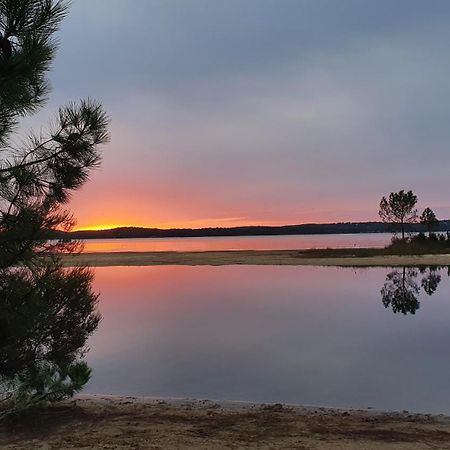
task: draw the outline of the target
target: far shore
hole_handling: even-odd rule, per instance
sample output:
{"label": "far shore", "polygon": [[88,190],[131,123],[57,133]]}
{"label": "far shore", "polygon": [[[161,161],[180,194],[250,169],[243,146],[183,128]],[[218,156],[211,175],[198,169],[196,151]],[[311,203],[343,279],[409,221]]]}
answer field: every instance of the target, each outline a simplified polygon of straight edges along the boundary
{"label": "far shore", "polygon": [[427,266],[431,265],[446,266],[450,265],[450,253],[436,254],[408,254],[404,255],[394,254],[386,254],[386,249],[326,249],[322,250],[273,250],[267,251],[259,250],[251,251],[247,250],[231,251],[165,252],[133,252],[85,253],[63,256],[64,266],[85,265],[96,267],[119,266],[148,266],[171,265],[186,265],[190,266],[203,265],[219,266],[226,265],[267,265],[316,266],[369,267]]}
{"label": "far shore", "polygon": [[450,449],[450,417],[442,415],[418,414],[407,412],[381,412],[370,409],[339,409],[277,404],[262,404],[184,399],[163,399],[139,397],[124,397],[101,395],[82,395],[20,420],[0,426],[0,445],[2,449],[15,450],[33,448],[78,449],[82,448],[159,449],[206,449],[211,450],[227,448],[240,449],[256,448],[263,449],[287,448],[324,450],[339,449],[419,450],[426,448]]}

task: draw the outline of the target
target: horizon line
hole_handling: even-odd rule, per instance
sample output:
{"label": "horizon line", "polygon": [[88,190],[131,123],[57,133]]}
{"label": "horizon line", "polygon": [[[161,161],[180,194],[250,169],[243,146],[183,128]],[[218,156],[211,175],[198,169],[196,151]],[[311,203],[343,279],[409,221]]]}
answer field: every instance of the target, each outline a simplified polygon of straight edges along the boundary
{"label": "horizon line", "polygon": [[[203,230],[220,229],[224,230],[246,228],[278,228],[302,226],[321,225],[357,224],[366,224],[373,223],[382,224],[382,220],[367,220],[365,221],[350,221],[328,222],[311,222],[277,225],[265,225],[257,224],[233,226],[204,226],[195,228],[189,227],[172,227],[166,228],[151,226],[125,225],[107,227],[103,228],[82,228],[71,230],[68,233],[85,232],[94,232],[111,231],[125,229],[159,230],[164,231],[191,230]],[[439,222],[445,222],[450,220],[450,219],[439,219]]]}

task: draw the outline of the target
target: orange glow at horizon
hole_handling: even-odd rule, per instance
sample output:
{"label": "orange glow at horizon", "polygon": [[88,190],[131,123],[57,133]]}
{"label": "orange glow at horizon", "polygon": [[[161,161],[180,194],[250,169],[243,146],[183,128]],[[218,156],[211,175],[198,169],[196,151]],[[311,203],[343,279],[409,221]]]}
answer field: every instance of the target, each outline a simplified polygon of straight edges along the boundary
{"label": "orange glow at horizon", "polygon": [[120,224],[101,224],[97,225],[77,226],[74,227],[73,231],[99,231],[112,229],[126,227],[134,227],[134,225]]}
{"label": "orange glow at horizon", "polygon": [[[241,220],[230,220],[222,219],[210,220],[196,220],[179,222],[147,223],[136,223],[131,221],[127,223],[119,223],[91,224],[76,226],[74,227],[73,231],[99,231],[120,228],[145,228],[170,229],[184,229],[189,228],[193,229],[198,228],[228,228],[244,226],[278,226],[294,224],[294,223],[261,221]],[[312,222],[302,222],[300,223],[310,223]],[[298,224],[301,222],[295,223]]]}
{"label": "orange glow at horizon", "polygon": [[[116,222],[85,224],[75,226],[72,231],[96,231],[109,230],[119,228],[148,228],[165,230],[174,229],[189,229],[212,228],[228,228],[250,226],[285,226],[294,225],[317,224],[344,222],[344,220],[340,220],[333,217],[328,218],[319,217],[308,220],[301,218],[297,220],[288,219],[275,221],[263,220],[227,219],[203,219],[198,220],[150,223],[146,222],[137,222],[133,221],[121,223]],[[364,219],[356,220],[354,221],[364,221]]]}
{"label": "orange glow at horizon", "polygon": [[[126,208],[101,213],[88,211],[80,211],[75,208],[75,217],[79,220],[72,231],[98,231],[125,227],[169,229],[228,228],[246,226],[278,226],[308,224],[314,224],[372,220],[377,219],[360,212],[356,209],[343,214],[338,210],[326,209],[318,211],[310,211],[295,215],[281,214],[275,219],[271,213],[271,217],[264,218],[259,214],[255,214],[255,217],[205,217],[197,219],[186,219],[187,214],[183,214],[179,219],[170,211],[159,212],[156,208],[152,211],[144,211],[140,213],[130,208]],[[122,217],[121,221],[114,220],[115,217]],[[167,215],[169,220],[164,220],[164,215]]]}
{"label": "orange glow at horizon", "polygon": [[[111,169],[106,168],[103,172],[97,174],[93,181],[74,194],[69,208],[77,221],[74,230],[94,231],[126,227],[156,228],[160,229],[187,228],[193,229],[222,227],[227,228],[245,226],[277,226],[313,223],[324,223],[371,220],[376,219],[375,214],[364,205],[343,205],[332,199],[322,199],[319,203],[316,197],[298,199],[293,205],[288,193],[280,198],[269,202],[261,195],[252,196],[250,200],[244,198],[238,187],[231,184],[223,196],[216,195],[217,188],[212,189],[209,181],[201,182],[194,188],[179,188],[180,184],[175,184],[170,181],[160,180],[161,186],[154,184],[153,177],[148,183],[139,181],[127,182]],[[120,180],[119,184],[110,180]]]}

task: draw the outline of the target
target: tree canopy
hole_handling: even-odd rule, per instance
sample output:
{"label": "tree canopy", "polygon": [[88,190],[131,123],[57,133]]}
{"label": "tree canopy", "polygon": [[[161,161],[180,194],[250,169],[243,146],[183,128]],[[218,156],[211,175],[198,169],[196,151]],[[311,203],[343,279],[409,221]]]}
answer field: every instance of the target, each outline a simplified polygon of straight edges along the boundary
{"label": "tree canopy", "polygon": [[[72,215],[65,208],[71,192],[86,183],[90,171],[99,165],[101,159],[100,146],[108,141],[109,120],[101,105],[89,99],[61,107],[52,123],[44,131],[17,138],[17,127],[21,117],[34,113],[45,105],[50,89],[47,74],[54,59],[57,46],[55,34],[67,13],[67,2],[53,0],[0,0],[0,309],[1,313],[0,368],[0,385],[8,387],[6,399],[13,397],[14,392],[23,392],[30,401],[48,390],[57,372],[60,377],[77,374],[77,381],[72,378],[72,386],[88,379],[89,369],[80,362],[88,335],[97,327],[99,316],[95,309],[97,296],[92,289],[92,272],[86,268],[64,269],[61,263],[61,254],[79,250],[79,243],[64,239],[50,240],[56,230],[68,230],[75,224]],[[33,332],[37,340],[33,345]]]}
{"label": "tree canopy", "polygon": [[420,217],[420,224],[425,225],[429,232],[438,227],[439,223],[439,222],[433,210],[428,207],[426,208],[425,208]]}
{"label": "tree canopy", "polygon": [[391,192],[388,198],[382,197],[379,207],[379,215],[383,222],[401,231],[403,241],[405,241],[405,237],[406,225],[417,222],[417,209],[415,208],[417,203],[417,198],[410,189],[409,191],[400,190],[398,193]]}

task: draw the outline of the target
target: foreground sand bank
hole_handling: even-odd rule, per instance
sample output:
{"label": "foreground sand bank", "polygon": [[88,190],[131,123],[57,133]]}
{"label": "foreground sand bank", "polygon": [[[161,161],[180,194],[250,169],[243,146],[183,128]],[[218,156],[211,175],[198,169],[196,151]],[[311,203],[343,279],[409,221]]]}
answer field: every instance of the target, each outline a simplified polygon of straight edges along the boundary
{"label": "foreground sand bank", "polygon": [[313,256],[308,252],[292,250],[279,250],[275,251],[216,251],[194,252],[133,252],[111,253],[84,253],[77,255],[64,257],[64,264],[68,266],[79,264],[88,265],[96,267],[113,266],[142,266],[165,265],[292,265],[306,265],[356,267],[387,266],[392,267],[396,266],[441,265],[450,265],[450,254],[418,255],[384,255],[366,256],[350,255],[326,256],[326,251],[320,256]]}
{"label": "foreground sand bank", "polygon": [[13,450],[24,449],[89,449],[94,448],[123,449],[246,449],[250,448],[269,449],[313,449],[317,450],[344,449],[407,449],[414,450],[430,448],[439,449],[450,449],[450,417],[364,410],[344,410],[295,406],[184,400],[165,400],[125,397],[101,396],[80,396],[73,400],[33,416],[26,422],[3,425],[0,429],[0,448]]}

